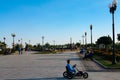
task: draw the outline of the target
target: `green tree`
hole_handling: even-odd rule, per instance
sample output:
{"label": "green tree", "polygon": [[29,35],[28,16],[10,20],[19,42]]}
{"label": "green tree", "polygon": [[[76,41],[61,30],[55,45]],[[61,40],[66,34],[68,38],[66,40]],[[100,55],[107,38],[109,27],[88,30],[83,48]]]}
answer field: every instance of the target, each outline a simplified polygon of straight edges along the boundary
{"label": "green tree", "polygon": [[6,46],[5,42],[1,42],[0,40],[0,54],[4,54],[6,50]]}
{"label": "green tree", "polygon": [[75,45],[78,47],[80,47],[80,43],[78,41]]}
{"label": "green tree", "polygon": [[40,42],[39,44],[37,44],[36,48],[37,46],[37,48],[41,48]]}
{"label": "green tree", "polygon": [[50,44],[48,43],[47,43],[44,45],[46,46],[44,47],[49,49],[50,48]]}
{"label": "green tree", "polygon": [[104,44],[105,46],[106,47],[111,44],[112,44],[112,40],[110,36],[103,36],[99,38],[96,42],[96,44],[100,45],[98,44]]}
{"label": "green tree", "polygon": [[117,34],[117,38],[119,42],[120,40],[120,34]]}

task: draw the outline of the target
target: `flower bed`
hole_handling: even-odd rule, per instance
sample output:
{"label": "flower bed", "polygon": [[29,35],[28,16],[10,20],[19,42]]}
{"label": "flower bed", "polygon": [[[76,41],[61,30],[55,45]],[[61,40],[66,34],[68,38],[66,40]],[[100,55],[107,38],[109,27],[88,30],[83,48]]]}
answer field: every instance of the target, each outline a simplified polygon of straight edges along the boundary
{"label": "flower bed", "polygon": [[[94,55],[97,55],[106,60],[112,61],[112,50],[110,49],[98,49],[94,50]],[[116,61],[119,62],[120,62],[120,51],[115,50],[116,56]]]}

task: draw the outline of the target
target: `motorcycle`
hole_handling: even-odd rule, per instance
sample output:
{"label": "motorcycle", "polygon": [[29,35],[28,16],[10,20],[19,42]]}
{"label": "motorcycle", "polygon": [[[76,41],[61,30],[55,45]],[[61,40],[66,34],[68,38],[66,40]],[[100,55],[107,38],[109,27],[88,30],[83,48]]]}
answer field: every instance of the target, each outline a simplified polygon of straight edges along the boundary
{"label": "motorcycle", "polygon": [[76,66],[76,64],[74,65],[73,66],[74,69],[75,67],[77,72],[69,72],[67,68],[67,65],[66,67],[66,71],[63,72],[63,76],[66,78],[71,79],[75,77],[78,77],[86,79],[88,78],[88,73],[86,72],[80,71]]}

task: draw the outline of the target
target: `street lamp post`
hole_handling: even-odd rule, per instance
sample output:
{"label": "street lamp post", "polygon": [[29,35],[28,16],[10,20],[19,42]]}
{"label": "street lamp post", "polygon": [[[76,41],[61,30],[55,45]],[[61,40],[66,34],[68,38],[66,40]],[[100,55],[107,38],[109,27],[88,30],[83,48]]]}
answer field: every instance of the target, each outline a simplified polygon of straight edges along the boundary
{"label": "street lamp post", "polygon": [[72,52],[72,37],[70,37],[70,48]]}
{"label": "street lamp post", "polygon": [[4,37],[3,36],[4,42],[4,46],[6,49],[6,41],[5,43],[6,38]]}
{"label": "street lamp post", "polygon": [[44,36],[42,36],[42,46],[44,46]]}
{"label": "street lamp post", "polygon": [[80,46],[81,44],[81,40],[79,40]]}
{"label": "street lamp post", "polygon": [[22,37],[21,39],[21,47],[22,45]]}
{"label": "street lamp post", "polygon": [[55,51],[55,40],[53,40],[54,49]]}
{"label": "street lamp post", "polygon": [[114,23],[114,13],[117,7],[117,1],[115,0],[112,1],[114,2],[110,5],[109,9],[110,7],[110,12],[112,15],[112,26],[113,38],[113,44],[112,48],[113,46],[112,55],[113,59],[112,60],[112,64],[116,64],[116,60],[114,59],[116,59],[115,54],[115,36]]}
{"label": "street lamp post", "polygon": [[14,50],[14,37],[16,36],[13,32],[11,35],[13,38],[13,52]]}
{"label": "street lamp post", "polygon": [[91,48],[92,46],[92,24],[90,25],[91,35]]}
{"label": "street lamp post", "polygon": [[85,38],[84,34],[82,37],[83,41],[83,47],[84,45],[84,36]]}
{"label": "street lamp post", "polygon": [[44,50],[44,36],[42,36],[42,50]]}
{"label": "street lamp post", "polygon": [[87,32],[85,32],[85,46],[87,49]]}
{"label": "street lamp post", "polygon": [[5,43],[6,38],[4,37],[3,36],[4,41],[4,45]]}

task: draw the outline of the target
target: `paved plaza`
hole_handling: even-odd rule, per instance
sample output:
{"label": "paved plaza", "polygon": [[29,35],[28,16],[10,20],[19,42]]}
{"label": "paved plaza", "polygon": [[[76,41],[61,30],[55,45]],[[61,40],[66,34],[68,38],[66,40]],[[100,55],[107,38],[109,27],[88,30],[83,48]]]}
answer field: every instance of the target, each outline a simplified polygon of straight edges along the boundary
{"label": "paved plaza", "polygon": [[[20,55],[14,55],[0,56],[0,80],[68,80],[64,78],[62,74],[65,70],[66,61],[67,59],[71,59],[71,64],[77,64],[77,65],[80,70],[87,71],[89,75],[89,78],[85,80],[119,80],[120,80],[120,72],[118,71],[114,71],[106,70],[102,68],[93,62],[89,60],[87,61],[83,61],[83,60],[79,58],[78,54],[75,52],[69,52],[54,54],[32,54],[32,52],[25,52],[24,54]],[[79,80],[77,79],[71,79],[74,80]],[[80,80],[84,80],[85,79],[78,79]]]}

